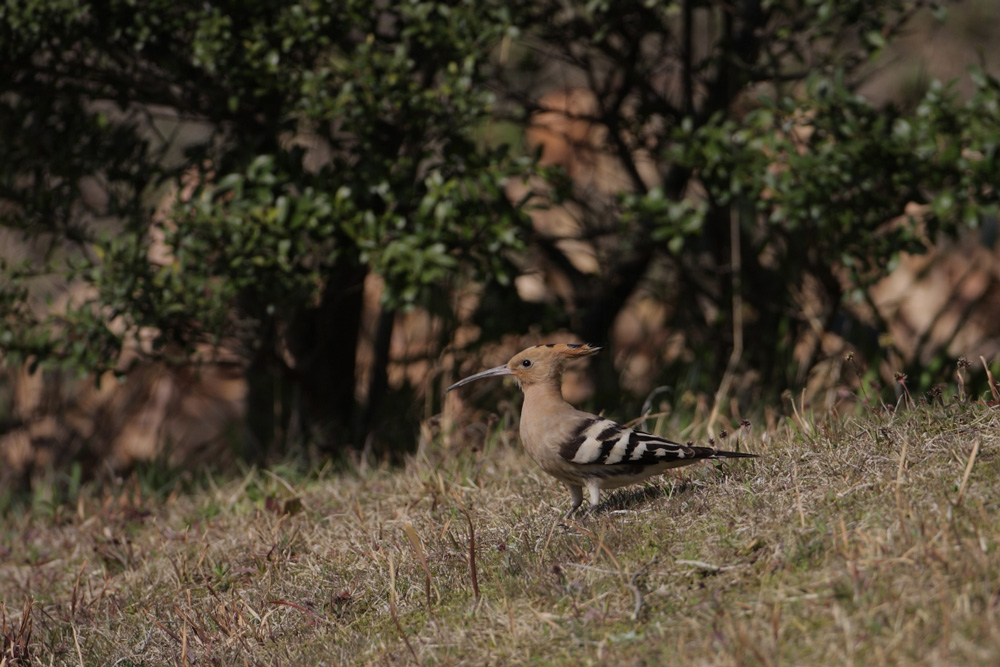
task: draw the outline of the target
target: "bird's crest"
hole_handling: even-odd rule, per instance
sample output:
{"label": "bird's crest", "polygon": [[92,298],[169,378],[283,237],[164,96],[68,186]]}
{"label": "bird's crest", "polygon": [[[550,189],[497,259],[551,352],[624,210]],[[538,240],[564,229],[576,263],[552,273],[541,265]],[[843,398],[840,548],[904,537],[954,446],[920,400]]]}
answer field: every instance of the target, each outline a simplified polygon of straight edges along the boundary
{"label": "bird's crest", "polygon": [[569,359],[575,359],[593,355],[599,352],[602,348],[591,343],[580,344],[580,343],[550,343],[546,344],[535,345],[535,349],[539,349],[543,348],[549,350],[553,356],[557,356]]}

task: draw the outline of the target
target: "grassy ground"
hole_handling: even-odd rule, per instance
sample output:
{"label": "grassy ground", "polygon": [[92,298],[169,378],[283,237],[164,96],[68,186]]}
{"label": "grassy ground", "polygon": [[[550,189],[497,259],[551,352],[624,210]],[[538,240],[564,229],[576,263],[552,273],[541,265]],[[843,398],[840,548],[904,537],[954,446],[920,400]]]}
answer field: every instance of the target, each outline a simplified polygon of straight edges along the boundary
{"label": "grassy ground", "polygon": [[802,414],[767,433],[743,429],[742,448],[763,454],[759,460],[704,467],[609,495],[601,513],[564,528],[556,522],[570,498],[526,458],[510,431],[495,427],[485,441],[452,452],[431,448],[403,468],[258,471],[162,497],[148,477],[134,476],[110,490],[81,489],[75,503],[7,512],[0,535],[0,601],[4,601],[0,664],[143,665],[178,664],[722,664],[1000,664],[1000,410],[972,402],[871,411],[855,417],[814,419]]}

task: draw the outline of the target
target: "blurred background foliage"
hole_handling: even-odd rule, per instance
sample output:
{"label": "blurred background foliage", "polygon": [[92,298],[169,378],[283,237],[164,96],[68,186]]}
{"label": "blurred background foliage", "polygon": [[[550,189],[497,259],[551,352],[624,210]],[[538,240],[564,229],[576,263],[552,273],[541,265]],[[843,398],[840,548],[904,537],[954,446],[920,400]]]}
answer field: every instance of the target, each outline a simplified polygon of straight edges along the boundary
{"label": "blurred background foliage", "polygon": [[[256,457],[299,442],[321,451],[407,449],[430,432],[446,383],[554,332],[612,346],[594,369],[594,403],[633,414],[656,385],[675,387],[667,402],[697,395],[733,399],[748,410],[794,389],[829,409],[860,379],[843,371],[844,355],[854,352],[869,383],[902,372],[928,385],[951,378],[957,355],[996,357],[1000,335],[995,262],[1000,96],[991,37],[1000,20],[993,4],[893,0],[410,2],[62,2],[23,0],[0,7],[0,352],[5,369],[0,456],[12,478],[73,457],[115,465],[166,455],[176,462],[224,460],[223,450]],[[984,274],[963,273],[938,315],[917,327],[881,283],[914,254],[954,247],[960,262]],[[975,313],[986,313],[974,337],[961,332]],[[933,328],[949,317],[957,321],[944,335]],[[920,263],[910,274],[927,275],[934,267]]]}

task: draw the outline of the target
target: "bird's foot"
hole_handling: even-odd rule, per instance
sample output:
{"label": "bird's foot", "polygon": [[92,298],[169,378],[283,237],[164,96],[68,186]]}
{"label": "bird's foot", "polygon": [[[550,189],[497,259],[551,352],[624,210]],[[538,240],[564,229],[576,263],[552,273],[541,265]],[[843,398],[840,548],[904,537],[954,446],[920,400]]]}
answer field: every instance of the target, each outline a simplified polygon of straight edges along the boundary
{"label": "bird's foot", "polygon": [[[578,522],[585,522],[594,514],[598,506],[592,505],[584,509],[577,507],[573,508],[565,514],[564,514],[559,523],[565,527],[569,527]],[[577,515],[574,519],[574,514]]]}
{"label": "bird's foot", "polygon": [[578,511],[580,506],[578,505],[573,507],[562,516],[559,521],[559,525],[563,526],[565,528],[571,528],[573,523],[575,523],[574,516]]}

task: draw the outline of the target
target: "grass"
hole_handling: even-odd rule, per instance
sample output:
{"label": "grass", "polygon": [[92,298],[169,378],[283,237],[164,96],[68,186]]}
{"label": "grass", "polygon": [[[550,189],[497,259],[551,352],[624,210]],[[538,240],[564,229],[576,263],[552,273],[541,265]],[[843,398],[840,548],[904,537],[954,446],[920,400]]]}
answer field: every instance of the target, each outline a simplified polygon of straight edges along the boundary
{"label": "grass", "polygon": [[770,432],[743,436],[742,448],[764,455],[755,461],[698,468],[610,494],[600,513],[566,527],[557,524],[569,495],[525,457],[512,433],[496,429],[478,445],[448,451],[432,448],[398,468],[248,470],[227,481],[207,479],[178,493],[151,492],[138,475],[102,490],[84,483],[68,505],[8,511],[0,535],[0,664],[138,665],[185,664],[692,664],[723,665],[920,663],[997,664],[1000,660],[1000,410],[980,403],[933,403],[890,411],[880,407],[852,417],[812,418],[801,412]]}

